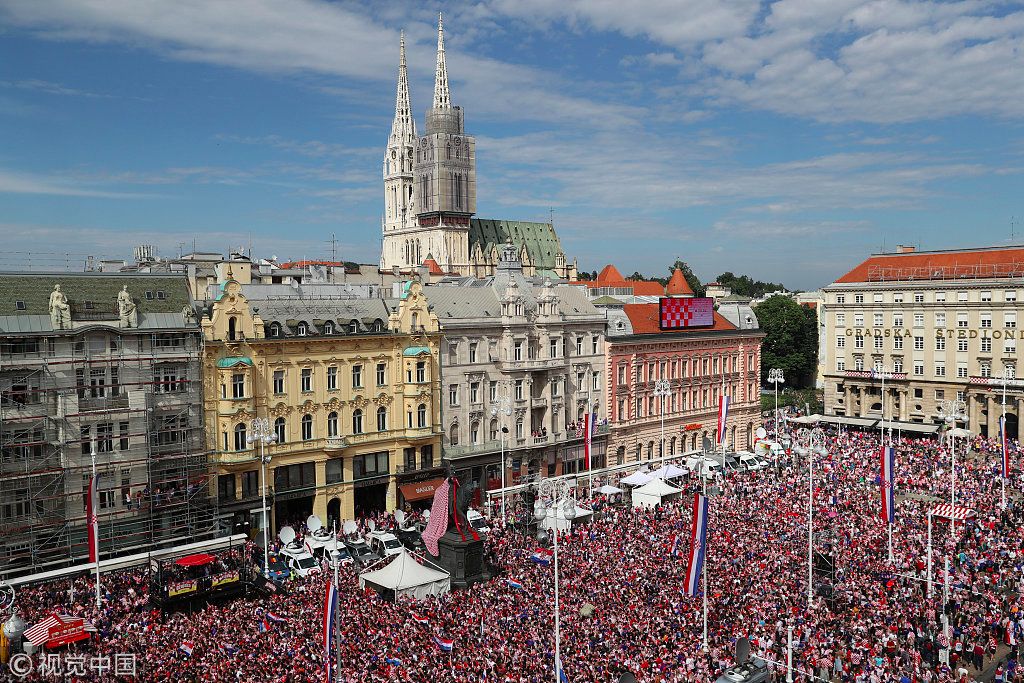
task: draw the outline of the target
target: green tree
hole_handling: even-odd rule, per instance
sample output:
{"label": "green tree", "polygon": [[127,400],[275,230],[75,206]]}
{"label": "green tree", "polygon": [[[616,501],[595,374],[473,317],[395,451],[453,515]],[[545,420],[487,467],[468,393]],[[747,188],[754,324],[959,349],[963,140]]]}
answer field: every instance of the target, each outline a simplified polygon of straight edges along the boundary
{"label": "green tree", "polygon": [[762,367],[762,379],[766,381],[770,367],[783,369],[787,385],[791,387],[807,386],[813,379],[816,370],[818,342],[817,321],[814,310],[801,306],[792,299],[782,296],[773,296],[754,308],[760,327],[766,334],[762,347],[761,359]]}
{"label": "green tree", "polygon": [[785,286],[781,283],[764,282],[759,280],[754,280],[746,275],[742,275],[738,276],[730,271],[728,271],[719,275],[715,280],[720,284],[729,288],[733,293],[754,298],[759,298],[770,292],[780,291],[786,291]]}

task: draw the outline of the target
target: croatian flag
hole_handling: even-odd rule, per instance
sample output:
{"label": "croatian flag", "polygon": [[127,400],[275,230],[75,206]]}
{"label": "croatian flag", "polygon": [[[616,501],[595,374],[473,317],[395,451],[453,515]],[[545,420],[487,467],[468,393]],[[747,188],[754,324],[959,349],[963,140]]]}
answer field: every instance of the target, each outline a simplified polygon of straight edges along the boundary
{"label": "croatian flag", "polygon": [[507,579],[507,584],[511,587],[518,590],[523,590],[524,588],[523,584],[513,579]]}
{"label": "croatian flag", "polygon": [[337,591],[333,583],[328,583],[325,598],[323,610],[323,642],[325,654],[325,683],[331,683],[331,663],[333,640],[333,626],[335,622],[338,606],[338,596]]}
{"label": "croatian flag", "polygon": [[727,419],[731,398],[727,395],[723,394],[719,399],[718,422],[718,441],[720,444],[725,441]]}
{"label": "croatian flag", "polygon": [[674,557],[679,555],[680,536],[677,533],[673,538],[670,555]]}
{"label": "croatian flag", "polygon": [[98,563],[99,553],[98,530],[97,499],[97,492],[99,475],[96,475],[91,478],[86,494],[86,506],[88,537],[88,541],[89,563]]}
{"label": "croatian flag", "polygon": [[1005,415],[1000,417],[1000,422],[999,422],[1001,446],[1002,464],[1002,476],[1007,479],[1010,475],[1010,460],[1009,456],[1007,435],[1006,434]]}
{"label": "croatian flag", "polygon": [[179,649],[184,652],[187,656],[191,656],[193,652],[194,646],[193,641],[184,641],[180,644]]}
{"label": "croatian flag", "polygon": [[413,612],[411,613],[412,619],[416,622],[421,624],[425,624],[429,623],[429,619],[426,617]]}
{"label": "croatian flag", "polygon": [[454,641],[450,639],[441,638],[437,636],[434,636],[434,641],[437,646],[443,651],[448,652],[452,652],[453,649]]}
{"label": "croatian flag", "polygon": [[706,553],[708,509],[707,497],[697,492],[694,499],[691,549],[687,571],[686,592],[693,597],[699,593],[699,584]]}
{"label": "croatian flag", "polygon": [[894,478],[895,462],[895,452],[893,447],[883,447],[881,454],[882,517],[890,525],[894,523],[895,516]]}
{"label": "croatian flag", "polygon": [[267,612],[266,617],[271,621],[277,623],[287,623],[289,619],[279,616],[272,612]]}
{"label": "croatian flag", "polygon": [[258,625],[258,632],[264,633],[268,631],[269,625],[265,618],[261,619]]}
{"label": "croatian flag", "polygon": [[531,555],[530,560],[537,564],[544,566],[549,566],[553,552],[548,549],[540,548]]}
{"label": "croatian flag", "polygon": [[569,683],[569,680],[565,672],[559,657],[556,661],[556,665],[558,676],[557,676],[559,683]]}
{"label": "croatian flag", "polygon": [[584,450],[585,470],[591,470],[591,459],[592,437],[596,427],[596,413],[589,413],[584,416]]}

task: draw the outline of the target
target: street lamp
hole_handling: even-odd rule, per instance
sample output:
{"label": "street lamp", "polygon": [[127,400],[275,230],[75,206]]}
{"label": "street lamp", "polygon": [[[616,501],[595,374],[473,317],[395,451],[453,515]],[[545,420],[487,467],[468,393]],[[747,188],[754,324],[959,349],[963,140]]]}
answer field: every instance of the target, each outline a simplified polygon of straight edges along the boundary
{"label": "street lamp", "polygon": [[570,525],[576,514],[576,504],[574,499],[569,495],[570,487],[567,480],[543,479],[537,485],[538,492],[534,510],[534,516],[538,524],[547,518],[553,519],[551,532],[554,543],[554,613],[555,635],[555,683],[559,683],[561,665],[560,652],[559,572],[558,530],[559,505],[563,517]]}
{"label": "street lamp", "polygon": [[805,446],[808,457],[809,489],[808,516],[808,585],[807,590],[808,610],[811,606],[813,595],[813,505],[814,501],[813,470],[813,460],[815,454],[827,457],[827,451],[825,447],[826,437],[824,430],[816,427],[810,430],[803,430],[806,439]]}
{"label": "street lamp", "polygon": [[661,425],[660,446],[662,467],[664,467],[666,455],[665,450],[664,426],[665,416],[665,405],[667,398],[672,395],[670,382],[665,379],[660,379],[655,384],[653,395],[659,398],[661,410]]}
{"label": "street lamp", "polygon": [[[957,422],[967,420],[966,407],[966,402],[958,399],[946,399],[939,405],[939,418],[944,420],[949,428],[947,432],[949,437],[951,456],[951,505],[955,507],[955,440],[957,428]],[[951,534],[955,528],[955,512],[951,512],[950,518],[951,522]]]}
{"label": "street lamp", "polygon": [[779,442],[779,422],[778,399],[778,389],[779,385],[785,382],[783,369],[777,368],[773,368],[769,370],[767,382],[774,384],[775,402],[775,434],[776,442]]}
{"label": "street lamp", "polygon": [[[508,432],[508,428],[501,424],[499,419],[499,430],[501,446],[501,508],[503,526],[507,523],[506,510],[506,494],[505,490],[506,486],[505,449],[505,436]],[[511,415],[511,403],[507,396],[503,395],[495,398],[492,402],[491,411],[492,418],[497,418],[500,414],[507,417]]]}
{"label": "street lamp", "polygon": [[264,575],[269,578],[269,530],[267,514],[267,502],[266,498],[267,488],[266,466],[270,461],[270,456],[266,454],[266,446],[277,442],[277,435],[272,429],[268,418],[253,418],[250,432],[246,437],[246,442],[258,444],[259,457],[261,464],[262,494],[262,522],[264,542]]}

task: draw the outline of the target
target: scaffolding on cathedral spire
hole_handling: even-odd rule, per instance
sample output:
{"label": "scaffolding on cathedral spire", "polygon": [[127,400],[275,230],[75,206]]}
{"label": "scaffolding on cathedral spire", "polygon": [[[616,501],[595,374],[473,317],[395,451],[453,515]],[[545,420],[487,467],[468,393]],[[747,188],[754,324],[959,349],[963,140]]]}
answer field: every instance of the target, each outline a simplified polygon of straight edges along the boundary
{"label": "scaffolding on cathedral spire", "polygon": [[433,104],[433,109],[446,109],[451,108],[451,104],[448,80],[448,76],[445,59],[445,54],[443,30],[443,18],[439,12],[438,31],[437,60]]}
{"label": "scaffolding on cathedral spire", "polygon": [[415,120],[412,115],[407,69],[405,38],[403,29],[400,39],[400,59],[397,84],[395,114],[392,127],[391,136],[392,143],[409,142],[416,138]]}

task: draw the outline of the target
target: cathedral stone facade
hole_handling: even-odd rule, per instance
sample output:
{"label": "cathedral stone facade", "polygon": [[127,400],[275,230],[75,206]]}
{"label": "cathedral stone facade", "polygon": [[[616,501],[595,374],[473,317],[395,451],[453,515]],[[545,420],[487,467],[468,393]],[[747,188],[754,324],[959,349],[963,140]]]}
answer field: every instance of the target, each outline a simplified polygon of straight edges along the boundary
{"label": "cathedral stone facade", "polygon": [[401,39],[395,114],[383,164],[385,200],[381,270],[411,271],[431,258],[443,272],[484,277],[494,275],[503,245],[511,244],[516,247],[527,274],[571,279],[576,277],[576,263],[569,263],[551,223],[476,219],[476,176],[475,137],[466,133],[463,108],[452,105],[445,56],[443,25],[439,20],[436,70],[433,101],[425,116],[425,130],[419,135],[412,113],[408,79],[404,34]]}

